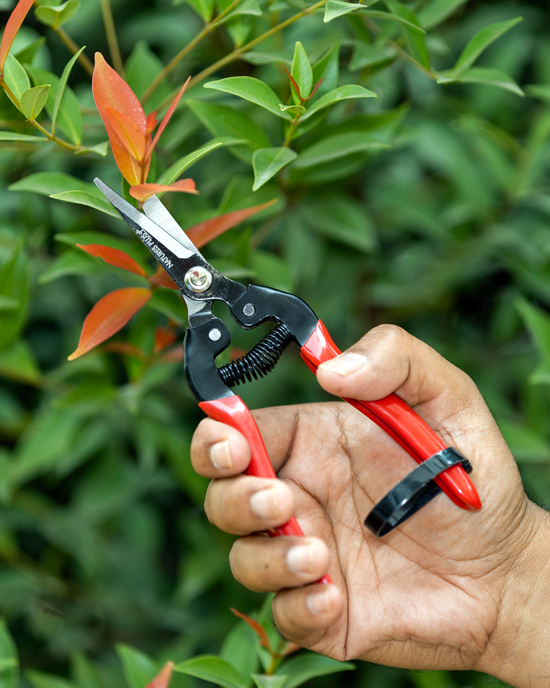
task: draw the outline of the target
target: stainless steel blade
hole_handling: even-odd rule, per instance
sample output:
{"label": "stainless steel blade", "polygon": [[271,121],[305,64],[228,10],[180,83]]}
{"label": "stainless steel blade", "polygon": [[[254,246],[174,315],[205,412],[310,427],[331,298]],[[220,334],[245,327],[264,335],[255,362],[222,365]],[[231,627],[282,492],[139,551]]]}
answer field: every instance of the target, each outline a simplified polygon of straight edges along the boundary
{"label": "stainless steel blade", "polygon": [[199,251],[188,237],[184,231],[157,196],[151,196],[143,204],[143,211],[148,217],[167,232],[175,239],[187,247],[191,251],[197,255],[201,255]]}
{"label": "stainless steel blade", "polygon": [[157,242],[165,247],[177,257],[185,259],[197,254],[198,252],[192,244],[193,250],[169,233],[144,214],[139,211],[105,184],[98,177],[93,181],[113,206],[124,218],[128,218],[144,232],[143,235],[136,231],[139,237],[147,246],[149,245],[148,234]]}

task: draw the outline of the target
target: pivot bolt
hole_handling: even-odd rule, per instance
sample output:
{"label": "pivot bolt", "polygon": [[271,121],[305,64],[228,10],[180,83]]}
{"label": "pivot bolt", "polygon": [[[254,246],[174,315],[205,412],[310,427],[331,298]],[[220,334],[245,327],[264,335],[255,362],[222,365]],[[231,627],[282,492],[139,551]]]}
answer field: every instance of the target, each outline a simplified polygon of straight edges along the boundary
{"label": "pivot bolt", "polygon": [[212,275],[203,266],[194,266],[187,271],[184,280],[186,287],[191,291],[197,293],[203,292],[209,289],[212,283]]}
{"label": "pivot bolt", "polygon": [[215,342],[219,341],[221,337],[221,333],[219,329],[215,328],[214,328],[209,332],[208,336],[211,341]]}
{"label": "pivot bolt", "polygon": [[250,303],[248,303],[244,305],[243,310],[243,314],[248,317],[252,317],[255,313],[256,309],[254,305]]}

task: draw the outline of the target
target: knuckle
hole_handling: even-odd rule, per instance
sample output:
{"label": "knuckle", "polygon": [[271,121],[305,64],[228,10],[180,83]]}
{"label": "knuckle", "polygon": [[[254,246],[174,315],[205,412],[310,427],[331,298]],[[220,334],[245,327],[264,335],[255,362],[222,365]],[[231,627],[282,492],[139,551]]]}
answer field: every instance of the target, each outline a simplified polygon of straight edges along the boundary
{"label": "knuckle", "polygon": [[405,330],[399,326],[392,324],[381,324],[372,329],[367,335],[367,337],[375,339],[384,344],[392,347],[401,345],[407,342],[411,339],[411,335]]}

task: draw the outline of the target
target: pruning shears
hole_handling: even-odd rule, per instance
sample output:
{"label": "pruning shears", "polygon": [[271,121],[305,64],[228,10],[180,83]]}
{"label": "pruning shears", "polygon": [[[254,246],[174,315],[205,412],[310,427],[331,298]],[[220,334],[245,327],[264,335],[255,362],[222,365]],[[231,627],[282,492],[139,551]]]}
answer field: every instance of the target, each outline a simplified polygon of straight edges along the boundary
{"label": "pruning shears", "polygon": [[[243,401],[231,388],[262,377],[271,372],[289,343],[296,342],[304,361],[314,373],[322,363],[341,354],[323,323],[306,303],[294,295],[263,286],[241,284],[226,277],[207,262],[159,199],[153,196],[144,201],[142,212],[96,178],[96,185],[178,286],[188,309],[189,326],[184,338],[184,368],[186,380],[200,407],[209,417],[234,427],[245,436],[251,448],[251,461],[246,473],[265,478],[277,478],[253,416]],[[378,537],[385,535],[442,491],[458,506],[467,510],[480,510],[481,504],[476,489],[467,474],[471,469],[469,462],[456,450],[446,445],[427,424],[396,394],[376,401],[345,400],[375,423],[399,444],[420,465],[378,503],[366,518],[365,525]],[[223,301],[241,328],[252,329],[267,321],[275,321],[276,325],[260,342],[238,360],[218,368],[214,359],[230,345],[230,335],[223,321],[212,314],[213,301]],[[271,535],[304,536],[294,516],[289,522],[274,530]]]}

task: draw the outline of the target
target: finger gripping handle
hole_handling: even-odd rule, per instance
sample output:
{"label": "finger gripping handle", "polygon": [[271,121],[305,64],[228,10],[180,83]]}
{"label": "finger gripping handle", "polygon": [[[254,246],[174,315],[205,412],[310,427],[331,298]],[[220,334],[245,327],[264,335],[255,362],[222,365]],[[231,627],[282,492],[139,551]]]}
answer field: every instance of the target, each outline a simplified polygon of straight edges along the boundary
{"label": "finger gripping handle", "polygon": [[[375,423],[391,437],[419,464],[447,447],[426,422],[396,394],[391,394],[385,398],[374,401],[363,401],[347,398],[343,399]],[[469,510],[481,509],[481,503],[476,489],[461,465],[456,465],[441,474],[434,480],[453,502],[462,508]],[[341,352],[335,344],[323,323],[319,320],[317,326],[301,350],[301,357],[315,374],[319,365],[338,356]]]}
{"label": "finger gripping handle", "polygon": [[[264,478],[273,479],[277,477],[270,460],[262,437],[258,427],[249,409],[239,396],[234,395],[220,399],[198,403],[200,408],[212,419],[227,424],[241,432],[249,444],[251,453],[251,460],[245,474]],[[269,536],[295,536],[304,537],[304,533],[293,516],[286,524],[269,531]],[[319,582],[330,583],[331,580],[327,573]]]}

